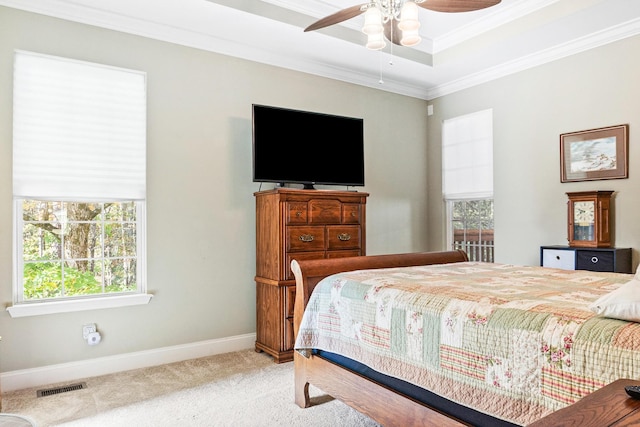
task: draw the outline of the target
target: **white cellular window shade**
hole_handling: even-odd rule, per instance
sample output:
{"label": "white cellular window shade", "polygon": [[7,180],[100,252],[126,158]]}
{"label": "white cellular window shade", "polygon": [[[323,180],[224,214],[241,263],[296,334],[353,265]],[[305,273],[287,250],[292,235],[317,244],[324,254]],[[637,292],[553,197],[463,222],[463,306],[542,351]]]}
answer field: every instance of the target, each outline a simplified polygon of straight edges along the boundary
{"label": "white cellular window shade", "polygon": [[493,197],[493,129],[492,110],[489,109],[443,121],[442,142],[443,150],[443,191],[445,199],[476,199]]}
{"label": "white cellular window shade", "polygon": [[146,181],[146,73],[22,51],[16,51],[14,67],[13,154],[13,191],[15,199],[28,198],[66,200],[145,200]]}

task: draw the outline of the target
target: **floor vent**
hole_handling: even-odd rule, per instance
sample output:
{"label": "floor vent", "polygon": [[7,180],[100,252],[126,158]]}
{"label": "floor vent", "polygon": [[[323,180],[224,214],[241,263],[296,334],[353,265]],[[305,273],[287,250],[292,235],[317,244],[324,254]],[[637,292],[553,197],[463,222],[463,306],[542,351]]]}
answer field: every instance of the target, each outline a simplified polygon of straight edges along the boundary
{"label": "floor vent", "polygon": [[37,392],[37,397],[43,397],[63,393],[83,389],[87,388],[86,383],[80,383],[62,386],[49,389],[39,390]]}

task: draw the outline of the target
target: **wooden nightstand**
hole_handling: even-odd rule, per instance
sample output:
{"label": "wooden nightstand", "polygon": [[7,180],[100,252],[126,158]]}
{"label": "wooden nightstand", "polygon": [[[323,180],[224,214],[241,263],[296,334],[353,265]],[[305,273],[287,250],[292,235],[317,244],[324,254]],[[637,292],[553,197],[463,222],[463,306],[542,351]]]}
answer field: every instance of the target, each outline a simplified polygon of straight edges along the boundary
{"label": "wooden nightstand", "polygon": [[529,427],[628,427],[640,425],[640,401],[629,397],[626,393],[624,387],[628,385],[640,385],[640,380],[619,379],[601,389],[591,393],[572,405],[557,411],[529,425]]}

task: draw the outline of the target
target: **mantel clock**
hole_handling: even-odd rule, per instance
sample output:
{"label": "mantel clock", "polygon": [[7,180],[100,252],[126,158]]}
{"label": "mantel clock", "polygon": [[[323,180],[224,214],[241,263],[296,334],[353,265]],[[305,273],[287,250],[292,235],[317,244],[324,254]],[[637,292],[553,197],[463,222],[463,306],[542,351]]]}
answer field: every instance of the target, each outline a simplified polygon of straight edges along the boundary
{"label": "mantel clock", "polygon": [[614,191],[587,191],[585,192],[576,192],[566,193],[568,197],[568,238],[569,246],[578,247],[598,247],[607,248],[612,246],[611,237],[612,228],[611,221],[611,197]]}

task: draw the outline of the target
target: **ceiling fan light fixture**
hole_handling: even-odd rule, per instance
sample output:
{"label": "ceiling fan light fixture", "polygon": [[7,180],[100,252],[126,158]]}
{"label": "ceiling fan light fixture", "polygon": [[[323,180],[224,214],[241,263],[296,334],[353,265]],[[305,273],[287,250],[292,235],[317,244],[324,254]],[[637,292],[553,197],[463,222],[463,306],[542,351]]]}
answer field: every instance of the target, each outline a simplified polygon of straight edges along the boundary
{"label": "ceiling fan light fixture", "polygon": [[377,7],[369,7],[365,13],[365,21],[362,30],[362,32],[368,35],[380,34],[383,32],[384,28],[382,24],[382,15],[380,11]]}
{"label": "ceiling fan light fixture", "polygon": [[400,16],[400,20],[397,27],[404,31],[408,31],[417,30],[420,26],[418,14],[418,7],[416,3],[412,1],[406,1],[402,7]]}
{"label": "ceiling fan light fixture", "polygon": [[378,33],[369,34],[366,46],[368,49],[375,50],[379,50],[385,47],[386,43],[382,32]]}
{"label": "ceiling fan light fixture", "polygon": [[[421,42],[419,31],[420,25],[418,13],[420,8],[434,11],[455,13],[460,12],[470,12],[498,5],[502,0],[369,0],[364,4],[356,4],[320,19],[307,27],[304,31],[313,31],[351,19],[364,13],[365,19],[362,31],[368,35],[367,48],[378,50],[386,46],[385,37],[394,44],[400,44],[406,46],[413,46]],[[402,33],[402,37],[398,37],[400,32]]]}
{"label": "ceiling fan light fixture", "polygon": [[417,28],[412,30],[403,30],[402,34],[401,45],[409,47],[410,46],[415,46],[421,42],[421,38]]}

